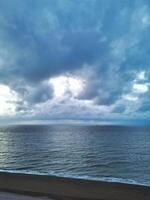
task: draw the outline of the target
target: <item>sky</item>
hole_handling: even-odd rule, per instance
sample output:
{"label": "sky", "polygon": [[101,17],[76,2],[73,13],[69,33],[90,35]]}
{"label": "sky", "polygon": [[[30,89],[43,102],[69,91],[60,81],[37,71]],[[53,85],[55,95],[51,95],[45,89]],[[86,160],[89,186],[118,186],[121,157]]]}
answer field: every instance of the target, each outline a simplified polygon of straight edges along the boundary
{"label": "sky", "polygon": [[42,121],[62,121],[108,123],[150,123],[150,44],[149,40],[150,34],[150,0],[59,0],[27,0],[23,1],[19,0],[0,0],[0,122],[27,121],[41,120]]}

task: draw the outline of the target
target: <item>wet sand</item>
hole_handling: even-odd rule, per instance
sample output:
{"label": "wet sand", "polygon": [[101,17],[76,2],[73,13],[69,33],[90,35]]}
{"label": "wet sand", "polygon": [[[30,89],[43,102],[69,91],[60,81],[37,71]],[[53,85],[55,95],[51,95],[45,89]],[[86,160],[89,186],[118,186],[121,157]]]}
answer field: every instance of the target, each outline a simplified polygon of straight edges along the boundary
{"label": "wet sand", "polygon": [[150,200],[150,186],[142,186],[129,184],[117,183],[113,183],[102,181],[94,181],[70,178],[66,178],[53,176],[39,175],[34,175],[14,173],[10,173],[0,172],[0,190],[2,191],[28,195],[35,196],[38,198],[41,197],[46,196],[53,199],[67,200],[72,199],[100,200]]}

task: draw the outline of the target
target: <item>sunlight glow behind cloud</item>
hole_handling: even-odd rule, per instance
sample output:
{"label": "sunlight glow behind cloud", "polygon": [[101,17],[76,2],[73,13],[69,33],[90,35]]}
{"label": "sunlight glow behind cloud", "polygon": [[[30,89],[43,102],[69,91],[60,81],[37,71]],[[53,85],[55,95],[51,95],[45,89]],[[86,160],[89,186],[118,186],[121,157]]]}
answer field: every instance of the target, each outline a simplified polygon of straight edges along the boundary
{"label": "sunlight glow behind cloud", "polygon": [[67,75],[62,75],[64,76],[60,76],[53,78],[52,77],[49,81],[50,84],[52,84],[54,91],[54,93],[55,97],[60,98],[62,98],[66,96],[67,95],[71,96],[72,97],[77,97],[83,89],[84,85],[83,81],[80,79],[76,77],[74,77]]}

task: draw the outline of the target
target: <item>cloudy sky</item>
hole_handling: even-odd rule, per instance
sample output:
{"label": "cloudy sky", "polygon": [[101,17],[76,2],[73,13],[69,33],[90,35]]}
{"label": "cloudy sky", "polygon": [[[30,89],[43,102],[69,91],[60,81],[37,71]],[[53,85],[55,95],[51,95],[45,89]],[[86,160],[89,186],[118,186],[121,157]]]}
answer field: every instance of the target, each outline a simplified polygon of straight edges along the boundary
{"label": "cloudy sky", "polygon": [[115,122],[119,123],[134,122],[149,122],[150,114],[150,17],[150,0],[144,0],[61,0],[0,0],[0,121],[10,121],[55,120],[66,120],[109,123]]}

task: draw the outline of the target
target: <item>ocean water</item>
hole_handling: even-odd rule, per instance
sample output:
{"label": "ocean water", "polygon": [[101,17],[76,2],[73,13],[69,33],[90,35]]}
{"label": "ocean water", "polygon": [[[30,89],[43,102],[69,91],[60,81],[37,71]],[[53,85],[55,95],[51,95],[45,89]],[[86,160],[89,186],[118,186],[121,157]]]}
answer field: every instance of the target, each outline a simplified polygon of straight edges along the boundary
{"label": "ocean water", "polygon": [[52,174],[70,177],[78,177],[90,179],[95,179],[122,182],[126,182],[142,184],[150,186],[150,127],[105,126],[94,126],[72,125],[13,125],[11,126],[6,126],[0,127],[0,171],[10,171],[32,173]]}

